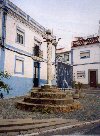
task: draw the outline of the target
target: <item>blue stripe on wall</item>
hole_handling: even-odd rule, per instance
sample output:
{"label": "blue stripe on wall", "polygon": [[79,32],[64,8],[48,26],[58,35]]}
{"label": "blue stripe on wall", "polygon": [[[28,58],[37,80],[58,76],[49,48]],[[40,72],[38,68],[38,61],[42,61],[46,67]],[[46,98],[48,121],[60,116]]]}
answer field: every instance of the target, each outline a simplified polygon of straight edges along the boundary
{"label": "blue stripe on wall", "polygon": [[17,48],[13,46],[7,45],[8,44],[5,45],[6,49],[9,49],[15,52],[19,53],[23,55],[25,55],[29,57],[32,57],[33,54],[30,53]]}
{"label": "blue stripe on wall", "polygon": [[4,96],[4,98],[8,98],[18,96],[22,96],[27,94],[33,86],[33,78],[27,78],[23,77],[11,76],[11,78],[9,80],[5,79],[5,81],[4,79],[5,83],[9,84],[12,89],[12,90],[9,91],[9,94],[8,94],[5,92],[3,92]]}
{"label": "blue stripe on wall", "polygon": [[89,63],[79,64],[74,64],[73,66],[83,65],[94,64],[100,64],[100,62],[91,62],[93,63]]}

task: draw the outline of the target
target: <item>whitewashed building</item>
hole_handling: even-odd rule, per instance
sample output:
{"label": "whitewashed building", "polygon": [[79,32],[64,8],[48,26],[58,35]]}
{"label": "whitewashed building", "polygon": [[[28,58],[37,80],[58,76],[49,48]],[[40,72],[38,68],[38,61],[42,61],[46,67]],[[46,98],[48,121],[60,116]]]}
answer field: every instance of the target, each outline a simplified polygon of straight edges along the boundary
{"label": "whitewashed building", "polygon": [[83,83],[85,87],[99,87],[100,85],[100,47],[99,36],[97,36],[93,37],[95,36],[91,37],[85,38],[87,39],[80,37],[82,38],[77,38],[76,40],[72,42],[72,49],[71,49],[73,69],[73,80],[79,82]]}
{"label": "whitewashed building", "polygon": [[[9,96],[14,96],[23,95],[27,92],[33,87],[37,87],[42,85],[46,83],[47,81],[47,45],[44,41],[43,37],[42,37],[46,30],[45,28],[33,19],[23,11],[11,2],[8,0],[0,0],[0,50],[0,71],[6,71],[11,74],[11,78],[10,79],[6,81],[10,86],[12,89],[9,94]],[[54,64],[55,60],[55,47],[56,46],[52,45],[52,64]],[[54,79],[55,69],[55,65],[52,65],[52,82]]]}

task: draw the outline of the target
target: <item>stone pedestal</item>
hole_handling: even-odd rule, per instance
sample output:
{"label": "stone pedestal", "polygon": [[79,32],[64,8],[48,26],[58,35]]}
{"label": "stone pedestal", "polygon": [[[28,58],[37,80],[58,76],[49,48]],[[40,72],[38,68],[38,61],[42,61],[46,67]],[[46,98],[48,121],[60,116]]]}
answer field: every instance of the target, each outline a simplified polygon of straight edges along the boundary
{"label": "stone pedestal", "polygon": [[66,93],[60,91],[58,88],[47,85],[45,85],[40,88],[34,90],[34,88],[31,92],[30,96],[26,97],[22,100],[17,102],[16,107],[17,105],[17,108],[33,111],[48,112],[52,113],[55,112],[55,113],[62,112],[69,112],[80,108],[81,107],[79,102],[73,99],[73,97],[66,95]]}

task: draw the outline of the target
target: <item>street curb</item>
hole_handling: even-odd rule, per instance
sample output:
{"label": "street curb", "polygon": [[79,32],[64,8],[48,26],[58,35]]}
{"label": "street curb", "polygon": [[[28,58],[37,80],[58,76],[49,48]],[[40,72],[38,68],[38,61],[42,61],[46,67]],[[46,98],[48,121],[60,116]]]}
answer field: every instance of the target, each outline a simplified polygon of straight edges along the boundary
{"label": "street curb", "polygon": [[36,136],[37,134],[37,136],[41,134],[43,134],[49,132],[53,132],[59,130],[67,129],[75,127],[87,125],[92,124],[99,123],[100,122],[100,118],[99,120],[92,121],[79,123],[78,124],[66,126],[53,129],[47,130],[41,132],[31,133],[32,134],[19,135],[17,136]]}

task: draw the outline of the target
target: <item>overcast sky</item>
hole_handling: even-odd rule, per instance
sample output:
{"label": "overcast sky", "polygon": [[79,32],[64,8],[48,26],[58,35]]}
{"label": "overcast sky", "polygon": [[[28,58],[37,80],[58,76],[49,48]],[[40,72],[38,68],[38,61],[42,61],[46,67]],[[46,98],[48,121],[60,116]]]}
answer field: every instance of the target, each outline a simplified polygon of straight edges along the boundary
{"label": "overcast sky", "polygon": [[34,19],[46,28],[53,29],[54,34],[58,37],[62,38],[63,39],[59,42],[59,46],[65,47],[69,49],[71,45],[71,42],[74,37],[81,36],[85,36],[92,35],[98,33],[99,22],[100,18],[100,0],[10,0],[28,14]]}

